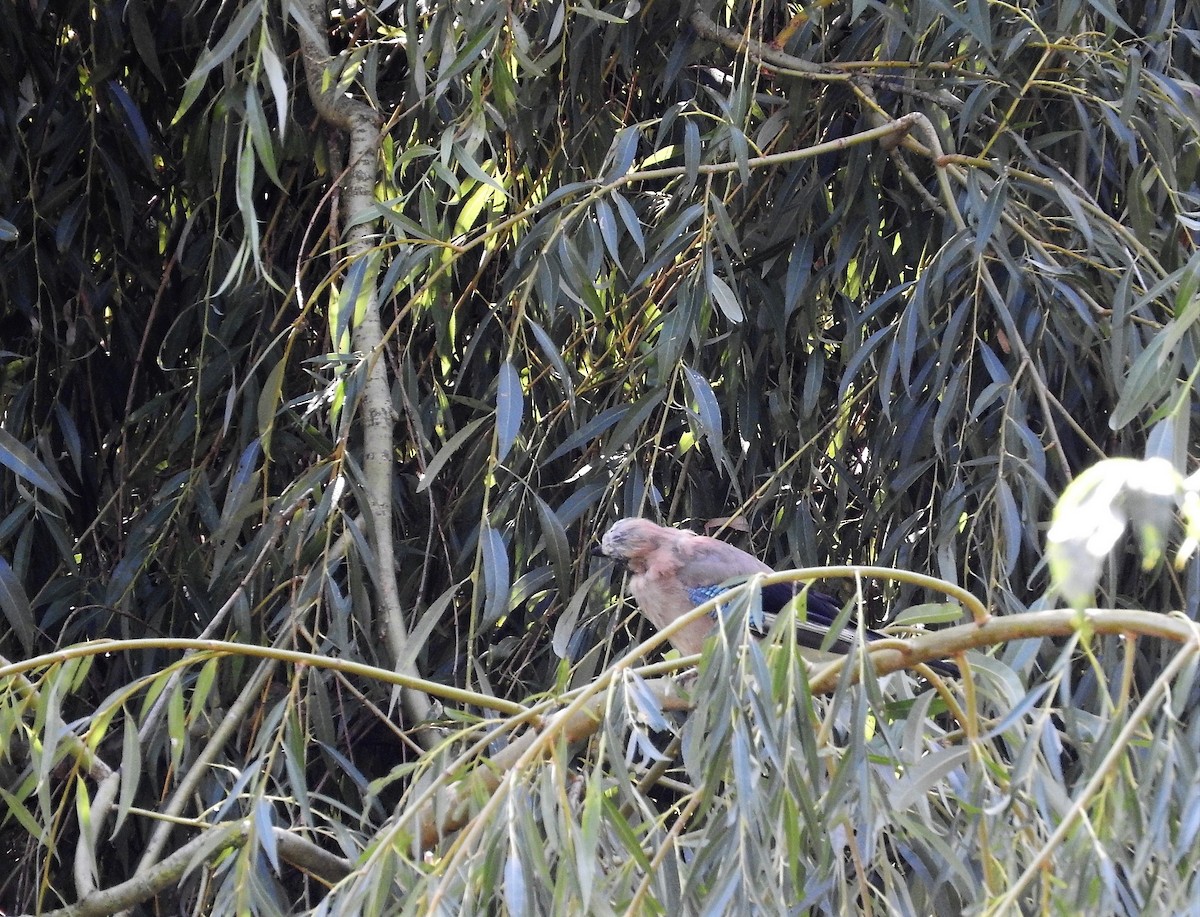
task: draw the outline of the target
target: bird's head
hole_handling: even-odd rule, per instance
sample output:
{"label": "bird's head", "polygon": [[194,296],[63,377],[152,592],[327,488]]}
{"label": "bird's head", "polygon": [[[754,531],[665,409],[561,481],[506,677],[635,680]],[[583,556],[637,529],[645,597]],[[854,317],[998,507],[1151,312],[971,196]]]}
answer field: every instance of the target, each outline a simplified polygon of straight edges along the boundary
{"label": "bird's head", "polygon": [[592,554],[609,558],[622,565],[627,566],[636,573],[645,569],[645,558],[663,543],[663,528],[648,520],[639,518],[627,518],[618,521],[604,534],[599,545],[593,549]]}

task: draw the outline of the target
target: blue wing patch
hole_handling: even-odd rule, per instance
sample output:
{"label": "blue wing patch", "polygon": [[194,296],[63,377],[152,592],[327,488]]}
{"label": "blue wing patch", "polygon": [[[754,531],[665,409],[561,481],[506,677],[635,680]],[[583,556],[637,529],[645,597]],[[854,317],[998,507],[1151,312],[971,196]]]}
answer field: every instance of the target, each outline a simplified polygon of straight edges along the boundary
{"label": "blue wing patch", "polygon": [[[841,610],[837,602],[831,597],[817,590],[809,589],[807,593],[807,610],[808,620],[814,624],[831,627]],[[765,586],[761,590],[761,601],[763,613],[768,617],[768,624],[795,596],[798,590],[790,583],[777,583]],[[688,595],[694,607],[717,597],[733,586],[725,584],[715,584],[688,588]]]}
{"label": "blue wing patch", "polygon": [[[851,628],[841,629],[832,636],[828,635],[841,611],[839,604],[827,594],[808,588],[806,595],[806,619],[797,622],[797,636],[802,644],[816,649],[827,643],[836,652],[846,652],[857,638],[857,632]],[[749,624],[752,632],[762,637],[768,633],[778,614],[797,594],[802,585],[789,583],[778,583],[765,586],[761,589],[761,614],[754,614]],[[694,607],[717,597],[741,582],[732,582],[688,588],[688,595]],[[717,606],[709,615],[719,621],[723,606]],[[867,640],[878,639],[880,635],[867,630]]]}
{"label": "blue wing patch", "polygon": [[715,598],[726,591],[728,587],[720,585],[708,585],[710,586],[692,587],[688,589],[689,598],[694,607]]}
{"label": "blue wing patch", "polygon": [[[797,639],[801,644],[814,649],[827,649],[840,653],[847,653],[858,639],[860,633],[853,627],[844,627],[830,634],[842,610],[838,602],[828,594],[809,588],[806,594],[806,618],[797,622]],[[797,594],[802,585],[789,583],[775,583],[761,588],[761,616],[757,615],[750,622],[751,631],[763,637],[769,630],[779,613]],[[695,607],[719,596],[740,583],[735,582],[687,588],[689,598]],[[928,664],[936,670],[951,677],[958,677],[960,671],[954,664],[943,661],[933,661]],[[862,634],[868,642],[881,639],[884,635],[866,628]],[[719,621],[723,606],[716,606],[709,616]]]}
{"label": "blue wing patch", "polygon": [[[740,582],[717,584],[688,588],[688,595],[694,607],[719,596]],[[752,614],[750,625],[751,631],[761,635],[766,633],[769,628],[769,622],[764,622],[763,612]],[[708,614],[714,621],[719,620],[725,606],[719,604]],[[766,589],[763,589],[763,611],[767,611]]]}

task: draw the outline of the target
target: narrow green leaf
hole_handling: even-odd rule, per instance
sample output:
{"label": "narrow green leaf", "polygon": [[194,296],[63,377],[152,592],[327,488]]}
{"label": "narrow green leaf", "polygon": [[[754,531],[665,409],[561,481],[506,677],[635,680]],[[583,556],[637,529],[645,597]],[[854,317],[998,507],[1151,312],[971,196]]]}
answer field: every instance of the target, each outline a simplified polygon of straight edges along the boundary
{"label": "narrow green leaf", "polygon": [[507,551],[502,535],[486,523],[480,530],[480,536],[486,592],[485,612],[483,626],[487,629],[507,613],[511,578]]}
{"label": "narrow green leaf", "polygon": [[158,698],[173,678],[173,672],[160,670],[153,678],[143,698],[140,716],[144,719],[154,705]]}
{"label": "narrow green leaf", "polygon": [[527,324],[544,356],[549,361],[561,383],[569,406],[573,408],[575,400],[575,391],[572,376],[561,356],[560,349],[545,330],[535,321],[527,318]]}
{"label": "narrow green leaf", "polygon": [[502,463],[507,456],[520,430],[524,409],[524,397],[519,374],[507,359],[500,367],[497,384],[496,409],[497,449],[497,462]]}
{"label": "narrow green leaf", "polygon": [[204,86],[208,73],[231,56],[263,14],[262,8],[255,4],[247,4],[240,12],[215,46],[203,54],[185,84],[183,97],[172,119],[172,124],[176,124],[183,116],[199,96]]}
{"label": "narrow green leaf", "polygon": [[271,866],[278,873],[280,869],[278,846],[275,838],[271,814],[271,804],[266,798],[260,795],[255,800],[252,812],[255,829],[255,838]]}
{"label": "narrow green leaf", "polygon": [[614,449],[627,445],[638,432],[645,433],[639,429],[653,411],[661,405],[665,396],[665,391],[661,389],[656,389],[645,396],[635,405],[631,413],[623,419],[614,431],[609,446]]}
{"label": "narrow green leaf", "polygon": [[283,188],[283,183],[278,174],[275,150],[275,141],[271,134],[257,88],[254,84],[247,84],[245,92],[246,127],[259,160],[269,179],[278,187]]}
{"label": "narrow green leaf", "polygon": [[978,218],[973,245],[973,252],[976,258],[980,257],[993,237],[1008,202],[1007,193],[1007,182],[1003,176],[988,190],[984,207]]}
{"label": "narrow green leaf", "polygon": [[238,160],[235,187],[235,195],[242,218],[242,222],[247,234],[246,243],[250,254],[258,260],[260,231],[256,207],[255,188],[256,166],[257,161],[254,154],[253,141],[246,142],[244,136]]}
{"label": "narrow green leaf", "polygon": [[397,669],[402,671],[415,663],[435,629],[458,595],[460,585],[456,584],[447,589],[429,605],[417,623],[409,632],[404,654],[397,664]]}
{"label": "narrow green leaf", "polygon": [[785,283],[784,298],[785,315],[790,317],[802,304],[800,299],[810,288],[813,281],[812,272],[814,256],[814,245],[812,237],[806,234],[796,239],[789,256]]}
{"label": "narrow green leaf", "polygon": [[702,155],[700,134],[696,121],[690,118],[684,122],[684,161],[688,186],[693,186],[698,178]]}
{"label": "narrow green leaf", "polygon": [[40,844],[44,844],[47,837],[49,829],[43,828],[24,805],[22,800],[0,786],[0,801],[3,801],[6,815],[13,816],[29,836]]}
{"label": "narrow green leaf", "polygon": [[139,0],[135,0],[124,7],[124,17],[128,23],[133,43],[139,55],[162,86],[166,84],[157,53],[157,41],[147,19],[145,4]]}
{"label": "narrow green leaf", "polygon": [[997,499],[1001,525],[999,530],[1004,548],[1006,570],[1011,571],[1015,566],[1020,549],[1023,532],[1020,515],[1011,488],[1005,480],[1001,479],[997,484]]}
{"label": "narrow green leaf", "polygon": [[901,611],[888,625],[904,625],[909,626],[919,624],[944,623],[961,621],[964,613],[961,605],[949,601],[948,603],[928,603],[911,606]]}
{"label": "narrow green leaf", "polygon": [[622,846],[624,851],[642,871],[650,872],[651,864],[640,839],[629,822],[628,818],[613,801],[610,793],[606,792],[600,795],[605,817],[605,824],[612,830]]}
{"label": "narrow green leaf", "polygon": [[1056,175],[1052,175],[1056,192],[1072,218],[1072,225],[1083,235],[1086,246],[1091,249],[1095,243],[1090,220],[1088,214],[1078,196],[1067,185],[1064,179]]}
{"label": "narrow green leaf", "polygon": [[615,191],[610,195],[621,217],[627,232],[633,240],[641,255],[645,257],[645,240],[641,224],[633,207],[625,197]]}
{"label": "narrow green leaf", "polygon": [[20,641],[22,648],[27,654],[32,653],[36,637],[36,625],[28,598],[22,585],[12,568],[4,557],[0,555],[0,608]]}
{"label": "narrow green leaf", "polygon": [[271,43],[268,30],[264,30],[260,49],[260,56],[271,92],[274,99],[277,113],[277,127],[279,139],[283,141],[286,135],[287,117],[289,109],[289,94],[287,81],[280,60]]}
{"label": "narrow green leaf", "polygon": [[743,183],[747,185],[750,183],[750,172],[748,163],[749,155],[749,149],[747,139],[744,132],[729,124],[730,147],[736,161],[739,175]]}
{"label": "narrow green leaf", "polygon": [[77,475],[82,477],[83,447],[81,437],[74,419],[60,400],[54,403],[55,417],[58,423],[58,428]]}
{"label": "narrow green leaf", "polygon": [[418,493],[426,490],[433,482],[437,475],[458,450],[474,436],[481,424],[489,421],[491,417],[481,417],[470,422],[446,442],[426,467],[417,488]]}
{"label": "narrow green leaf", "polygon": [[125,600],[135,581],[149,560],[151,549],[139,540],[131,540],[127,546],[124,554],[112,572],[104,592],[106,603],[115,607],[119,605]]}
{"label": "narrow green leaf", "polygon": [[586,445],[626,415],[630,409],[630,405],[617,405],[601,412],[569,436],[544,460],[542,464],[547,464],[576,449]]}
{"label": "narrow green leaf", "polygon": [[719,307],[729,321],[738,324],[742,323],[745,319],[743,311],[733,291],[723,279],[714,274],[708,278],[710,292]]}
{"label": "narrow green leaf", "polygon": [[494,16],[486,25],[476,22],[470,31],[466,32],[468,38],[450,66],[443,69],[438,75],[435,95],[439,97],[447,90],[454,78],[469,68],[480,63],[487,57],[501,23],[507,21],[507,16]]}
{"label": "narrow green leaf", "polygon": [[575,635],[580,616],[591,593],[591,588],[598,579],[606,573],[600,568],[588,578],[572,596],[565,609],[556,621],[552,641],[552,646],[556,656],[561,659],[569,659],[572,639]]}
{"label": "narrow green leaf", "polygon": [[595,201],[595,216],[606,249],[610,257],[620,270],[624,271],[624,265],[620,256],[619,235],[615,216],[611,206],[602,198]]}
{"label": "narrow green leaf", "polygon": [[556,514],[564,527],[569,527],[581,518],[584,513],[593,508],[607,491],[607,485],[599,482],[585,485],[572,493],[559,505]]}
{"label": "narrow green leaf", "polygon": [[972,750],[964,746],[937,751],[921,759],[919,766],[912,767],[892,789],[890,793],[890,805],[900,810],[907,809],[928,793],[951,772],[965,765],[972,755]]}
{"label": "narrow green leaf", "polygon": [[565,595],[571,584],[572,555],[565,529],[551,507],[535,492],[533,496],[548,554],[555,573],[556,580],[561,591]]}
{"label": "narrow green leaf", "polygon": [[514,839],[510,844],[503,872],[502,891],[507,913],[523,917],[531,912],[529,890],[526,886],[526,879],[519,852]]}
{"label": "narrow green leaf", "polygon": [[206,661],[202,667],[195,683],[189,705],[188,722],[194,722],[207,715],[205,710],[209,694],[214,683],[220,662],[219,658],[215,657]]}
{"label": "narrow green leaf", "polygon": [[671,375],[682,356],[686,346],[696,329],[705,299],[698,291],[694,278],[687,278],[681,285],[676,295],[676,305],[663,318],[656,346],[656,352],[659,371],[653,379],[656,384],[660,384]]}
{"label": "narrow green leaf", "polygon": [[1116,5],[1110,0],[1088,0],[1089,5],[1103,15],[1111,23],[1124,32],[1131,34],[1137,34],[1136,30],[1126,22],[1120,14]]}
{"label": "narrow green leaf", "polygon": [[262,442],[262,448],[267,457],[271,457],[271,441],[277,409],[281,401],[284,372],[286,368],[286,358],[281,358],[272,368],[269,373],[257,400],[257,429]]}
{"label": "narrow green leaf", "polygon": [[123,734],[120,785],[117,810],[111,836],[116,836],[124,822],[135,799],[142,765],[142,744],[140,740],[136,718],[125,708]]}
{"label": "narrow green leaf", "polygon": [[588,0],[579,0],[579,4],[573,7],[574,12],[585,17],[607,23],[624,25],[627,24],[628,20],[619,16],[598,9]]}
{"label": "narrow green leaf", "polygon": [[696,411],[705,435],[705,436],[716,439],[719,444],[723,436],[723,427],[720,409],[712,389],[707,380],[693,368],[685,365],[683,369],[696,404]]}
{"label": "narrow green leaf", "polygon": [[598,759],[589,775],[583,798],[583,809],[579,823],[578,842],[575,852],[575,870],[580,892],[581,904],[586,907],[591,898],[599,863],[596,857],[600,837],[603,809],[602,799],[606,791],[601,763]]}
{"label": "narrow green leaf", "polygon": [[151,141],[148,129],[137,106],[117,80],[108,80],[107,88],[124,116],[123,120],[128,124],[133,144],[138,153],[147,172],[153,174],[155,168]]}
{"label": "narrow green leaf", "polygon": [[649,256],[649,260],[630,285],[631,289],[635,289],[674,259],[687,240],[688,227],[704,213],[703,204],[696,203],[688,207],[673,220],[661,234],[652,240],[660,246]]}
{"label": "narrow green leaf", "polygon": [[801,412],[804,417],[815,417],[821,409],[820,400],[825,379],[825,351],[819,344],[808,356],[805,362],[805,374],[801,400]]}
{"label": "narrow green leaf", "polygon": [[454,159],[466,172],[471,177],[507,198],[509,194],[497,178],[484,170],[476,161],[473,156],[458,144],[453,144]]}
{"label": "narrow green leaf", "polygon": [[1135,419],[1150,402],[1158,400],[1166,394],[1175,379],[1181,360],[1178,351],[1165,352],[1166,334],[1160,332],[1137,357],[1121,389],[1117,405],[1109,419],[1109,427],[1113,430],[1120,430]]}
{"label": "narrow green leaf", "polygon": [[253,440],[243,451],[228,487],[224,504],[222,508],[222,522],[226,523],[240,512],[248,500],[255,492],[255,487],[259,472],[258,464],[261,453],[261,445],[258,440]]}
{"label": "narrow green leaf", "polygon": [[171,764],[173,769],[178,769],[186,743],[186,729],[183,686],[177,682],[170,686],[166,704],[167,714],[167,726],[170,739],[171,757]]}
{"label": "narrow green leaf", "polygon": [[65,505],[67,499],[62,488],[35,454],[4,429],[0,427],[0,464],[5,466],[32,485]]}
{"label": "narrow green leaf", "polygon": [[636,155],[641,133],[637,125],[630,125],[619,130],[611,146],[611,165],[601,181],[608,183],[626,174],[632,165]]}
{"label": "narrow green leaf", "polygon": [[61,715],[62,686],[61,665],[55,664],[46,671],[38,697],[34,729],[41,732],[41,745],[31,747],[33,771],[36,775],[36,789],[41,818],[49,825],[55,818],[51,791],[59,785],[52,777],[52,772],[59,755],[59,744],[67,730]]}

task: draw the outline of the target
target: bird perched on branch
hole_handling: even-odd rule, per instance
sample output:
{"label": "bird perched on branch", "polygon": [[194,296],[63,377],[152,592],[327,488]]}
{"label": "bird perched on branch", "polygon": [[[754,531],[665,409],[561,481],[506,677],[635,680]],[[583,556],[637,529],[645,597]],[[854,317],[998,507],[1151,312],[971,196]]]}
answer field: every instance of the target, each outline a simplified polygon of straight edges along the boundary
{"label": "bird perched on branch", "polygon": [[[731,544],[692,532],[661,526],[642,518],[625,518],[612,525],[592,553],[612,559],[630,571],[629,588],[643,615],[660,630],[692,609],[724,592],[732,579],[774,572],[766,563]],[[860,633],[854,628],[840,629],[832,639],[828,636],[840,611],[838,603],[828,595],[811,589],[807,590],[807,620],[797,621],[797,640],[812,661],[827,661],[851,650]],[[683,655],[698,653],[715,626],[715,614],[699,618],[671,636],[670,641]],[[762,608],[768,622],[792,600],[801,584],[781,583],[764,586],[761,591]],[[956,665],[940,661],[929,663],[936,670],[951,677],[959,675]],[[882,634],[870,630],[864,631],[867,641],[885,638]]]}

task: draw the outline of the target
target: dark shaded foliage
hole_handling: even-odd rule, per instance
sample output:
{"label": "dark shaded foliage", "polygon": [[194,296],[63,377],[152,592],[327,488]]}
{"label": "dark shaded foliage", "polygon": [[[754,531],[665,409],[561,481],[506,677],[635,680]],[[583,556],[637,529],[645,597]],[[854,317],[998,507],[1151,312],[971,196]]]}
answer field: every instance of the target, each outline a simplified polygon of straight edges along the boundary
{"label": "dark shaded foliage", "polygon": [[[296,23],[273,4],[5,3],[0,52],[0,603],[0,649],[9,660],[101,638],[216,637],[392,667],[375,613],[373,571],[396,564],[416,668],[426,679],[510,701],[591,682],[635,637],[639,621],[611,602],[585,549],[613,517],[640,514],[694,527],[722,517],[746,521],[732,536],[779,567],[848,562],[890,565],[962,584],[999,615],[1047,603],[1043,539],[1054,496],[1103,456],[1162,456],[1183,472],[1195,467],[1200,91],[1193,80],[1200,9],[1194,4],[1057,3],[1029,11],[993,3],[817,4],[800,18],[789,4],[742,5],[710,30],[710,4],[415,3],[334,6],[329,27],[347,87],[386,118],[377,213],[346,215],[335,183],[346,166],[344,138],[320,122],[304,88]],[[226,660],[165,680],[177,652],[150,649],[38,674],[36,702],[5,699],[0,733],[13,736],[0,784],[30,820],[0,827],[0,852],[21,866],[0,880],[0,900],[18,909],[70,900],[70,858],[45,860],[77,840],[72,808],[83,773],[25,748],[67,749],[58,727],[116,703],[106,759],[144,762],[121,804],[121,849],[142,850],[155,827],[129,805],[198,817],[179,781],[195,769],[201,798],[252,818],[256,840],[212,874],[213,886],[180,885],[218,910],[316,907],[322,888],[274,868],[269,823],[330,832],[322,844],[351,859],[389,817],[462,748],[367,791],[419,753],[390,721],[391,686],[365,677]],[[933,779],[940,838],[905,807],[858,852],[880,870],[846,874],[840,852],[807,846],[832,817],[898,794],[867,767],[884,751],[863,739],[874,694],[847,692],[829,784],[785,780],[791,899],[833,909],[874,896],[917,895],[911,875],[936,877],[924,906],[980,907],[1026,867],[1033,846],[963,852],[996,825],[955,811]],[[1176,649],[1143,639],[1133,660],[1113,641],[1076,673],[1058,647],[1006,650],[983,708],[1047,750],[1026,752],[1020,797],[1051,824],[1090,770],[1056,771],[1056,742],[1088,761]],[[738,743],[774,730],[764,709],[742,716],[725,703],[696,711],[680,751],[709,832],[652,879],[655,901],[679,902],[677,872],[691,870],[691,895],[751,894],[765,879],[731,872],[739,847],[712,826],[762,818],[741,795],[717,817],[721,781],[753,783],[778,762],[740,771]],[[622,781],[630,725],[653,705],[617,702],[579,775],[560,748],[551,769],[522,773],[514,820],[590,781],[577,810],[617,889],[633,835],[654,855],[671,827],[644,809],[622,829],[612,809],[639,804]],[[380,295],[395,413],[395,558],[377,557],[364,512],[360,404],[366,355],[350,351],[354,305],[365,288]],[[1167,905],[1187,879],[1146,879],[1146,837],[1071,886],[1082,909]],[[1096,604],[1198,614],[1199,570],[1142,572],[1132,552],[1110,561]],[[521,877],[544,872],[517,821],[521,855],[485,844],[478,875],[504,882],[514,912],[589,900],[569,882],[520,900]],[[1187,741],[1161,717],[1146,727],[1170,759],[1141,762],[1175,821],[1192,797],[1168,775],[1194,772]],[[984,810],[1010,789],[950,744],[924,762]],[[787,662],[721,658],[723,678],[773,681],[784,720],[807,717]],[[937,595],[896,583],[864,583],[873,624]],[[373,257],[346,263],[338,247],[346,218],[379,220]],[[393,900],[440,875],[399,840]],[[927,750],[899,717],[875,734],[911,771]],[[484,901],[484,884],[448,858],[447,901]],[[138,863],[125,856],[97,861],[99,889],[134,876]],[[206,770],[197,755],[226,716],[237,725]],[[863,131],[917,113],[904,135],[861,140]],[[782,747],[802,747],[810,776],[823,759],[799,727]],[[137,692],[153,684],[170,700],[158,724]],[[697,735],[730,734],[706,759]],[[1181,826],[1169,875],[1191,844]],[[1080,836],[1063,861],[1089,854]]]}

